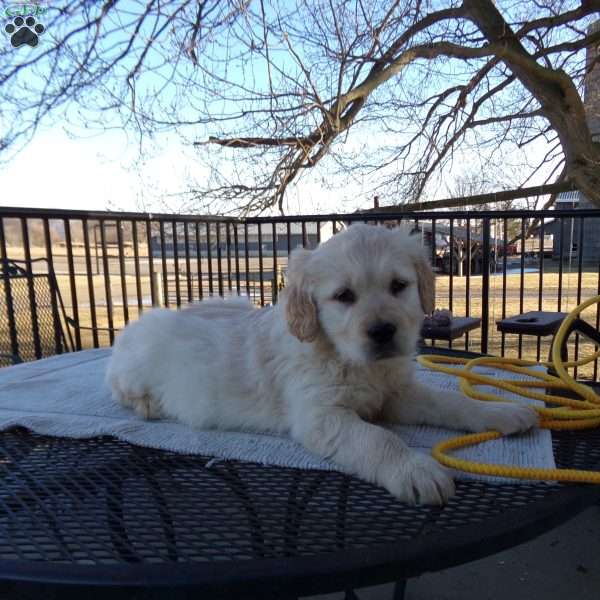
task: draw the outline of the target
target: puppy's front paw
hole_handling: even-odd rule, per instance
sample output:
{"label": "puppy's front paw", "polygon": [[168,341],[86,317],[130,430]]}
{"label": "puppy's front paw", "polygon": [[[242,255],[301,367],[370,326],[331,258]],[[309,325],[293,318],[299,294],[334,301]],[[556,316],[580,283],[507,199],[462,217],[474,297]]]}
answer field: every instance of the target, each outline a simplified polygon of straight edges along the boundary
{"label": "puppy's front paw", "polygon": [[498,431],[505,435],[526,431],[537,425],[539,421],[537,412],[533,408],[517,404],[509,403],[494,402],[488,404],[482,403],[480,415],[478,414],[474,424],[473,431],[479,432],[491,430]]}
{"label": "puppy's front paw", "polygon": [[411,451],[393,473],[386,487],[391,493],[402,501],[412,505],[421,504],[443,505],[455,492],[454,482],[449,472],[430,456],[416,452]]}

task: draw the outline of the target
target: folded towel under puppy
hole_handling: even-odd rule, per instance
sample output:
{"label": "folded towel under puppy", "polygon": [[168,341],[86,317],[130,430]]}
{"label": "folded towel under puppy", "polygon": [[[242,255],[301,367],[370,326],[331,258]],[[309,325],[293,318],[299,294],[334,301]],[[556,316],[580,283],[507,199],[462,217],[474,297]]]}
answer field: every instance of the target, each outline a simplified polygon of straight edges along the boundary
{"label": "folded towel under puppy", "polygon": [[[337,466],[310,453],[299,444],[286,437],[259,433],[206,430],[199,431],[177,423],[165,421],[145,421],[112,400],[110,392],[104,382],[104,375],[111,349],[97,349],[53,357],[0,370],[0,430],[21,425],[43,435],[79,438],[109,435],[134,444],[189,454],[211,456],[217,459],[233,459],[294,468],[336,470]],[[550,431],[536,430],[524,435],[505,438],[460,451],[460,455],[475,461],[505,463],[525,467],[555,468]],[[427,452],[436,442],[457,434],[449,430],[426,426],[390,426],[409,446]],[[434,373],[417,366],[417,378],[441,390],[458,390],[457,379],[441,373]],[[477,479],[506,483],[510,480],[459,473],[458,478]],[[517,375],[503,373],[503,377],[524,378]],[[509,392],[499,392],[504,396],[511,397]]]}

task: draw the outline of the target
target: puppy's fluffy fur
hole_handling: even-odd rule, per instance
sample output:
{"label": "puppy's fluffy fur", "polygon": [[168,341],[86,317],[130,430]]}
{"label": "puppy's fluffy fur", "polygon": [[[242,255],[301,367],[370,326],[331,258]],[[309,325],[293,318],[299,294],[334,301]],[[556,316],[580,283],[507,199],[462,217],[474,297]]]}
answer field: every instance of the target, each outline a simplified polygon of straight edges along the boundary
{"label": "puppy's fluffy fur", "polygon": [[249,429],[290,434],[312,452],[332,460],[358,476],[381,485],[402,501],[439,504],[445,501],[455,492],[451,475],[430,457],[410,450],[397,435],[375,424],[379,421],[410,424],[428,424],[474,431],[493,429],[508,433],[526,430],[536,423],[536,412],[516,405],[478,402],[456,393],[435,391],[413,380],[413,358],[423,315],[433,309],[434,278],[418,239],[401,229],[394,229],[356,224],[311,251],[298,249],[291,255],[287,286],[276,306],[256,310],[246,299],[211,299],[179,311],[155,309],[126,327],[116,340],[107,378],[116,399],[146,418],[164,416],[198,428]]}

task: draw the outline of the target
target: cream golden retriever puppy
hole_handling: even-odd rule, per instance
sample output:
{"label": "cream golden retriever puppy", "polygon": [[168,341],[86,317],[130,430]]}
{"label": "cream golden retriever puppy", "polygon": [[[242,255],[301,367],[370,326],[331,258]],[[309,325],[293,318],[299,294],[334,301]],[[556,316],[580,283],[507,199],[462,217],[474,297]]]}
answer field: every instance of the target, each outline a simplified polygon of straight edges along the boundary
{"label": "cream golden retriever puppy", "polygon": [[297,249],[290,258],[287,286],[276,306],[256,310],[246,299],[212,299],[179,311],[161,309],[150,311],[124,329],[116,341],[106,377],[116,399],[146,418],[167,417],[197,428],[243,429],[287,433],[310,450],[368,481],[379,484],[401,500],[411,503],[443,503],[455,492],[451,475],[431,457],[411,450],[396,434],[379,426],[377,422],[435,425],[471,431],[498,430],[506,434],[526,430],[536,423],[535,411],[515,405],[474,401],[460,394],[430,389],[414,380],[414,356],[423,316],[433,309],[434,278],[419,240],[404,230],[357,224],[312,250]]}

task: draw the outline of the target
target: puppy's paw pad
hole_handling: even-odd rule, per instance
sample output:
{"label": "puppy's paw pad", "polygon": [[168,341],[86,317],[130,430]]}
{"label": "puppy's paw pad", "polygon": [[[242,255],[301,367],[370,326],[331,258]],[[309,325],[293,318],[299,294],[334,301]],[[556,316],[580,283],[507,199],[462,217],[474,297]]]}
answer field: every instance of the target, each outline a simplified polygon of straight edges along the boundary
{"label": "puppy's paw pad", "polygon": [[399,499],[412,505],[418,504],[441,505],[447,502],[455,493],[455,485],[450,473],[441,465],[431,457],[427,455],[413,452],[399,468],[388,487],[389,491]]}

